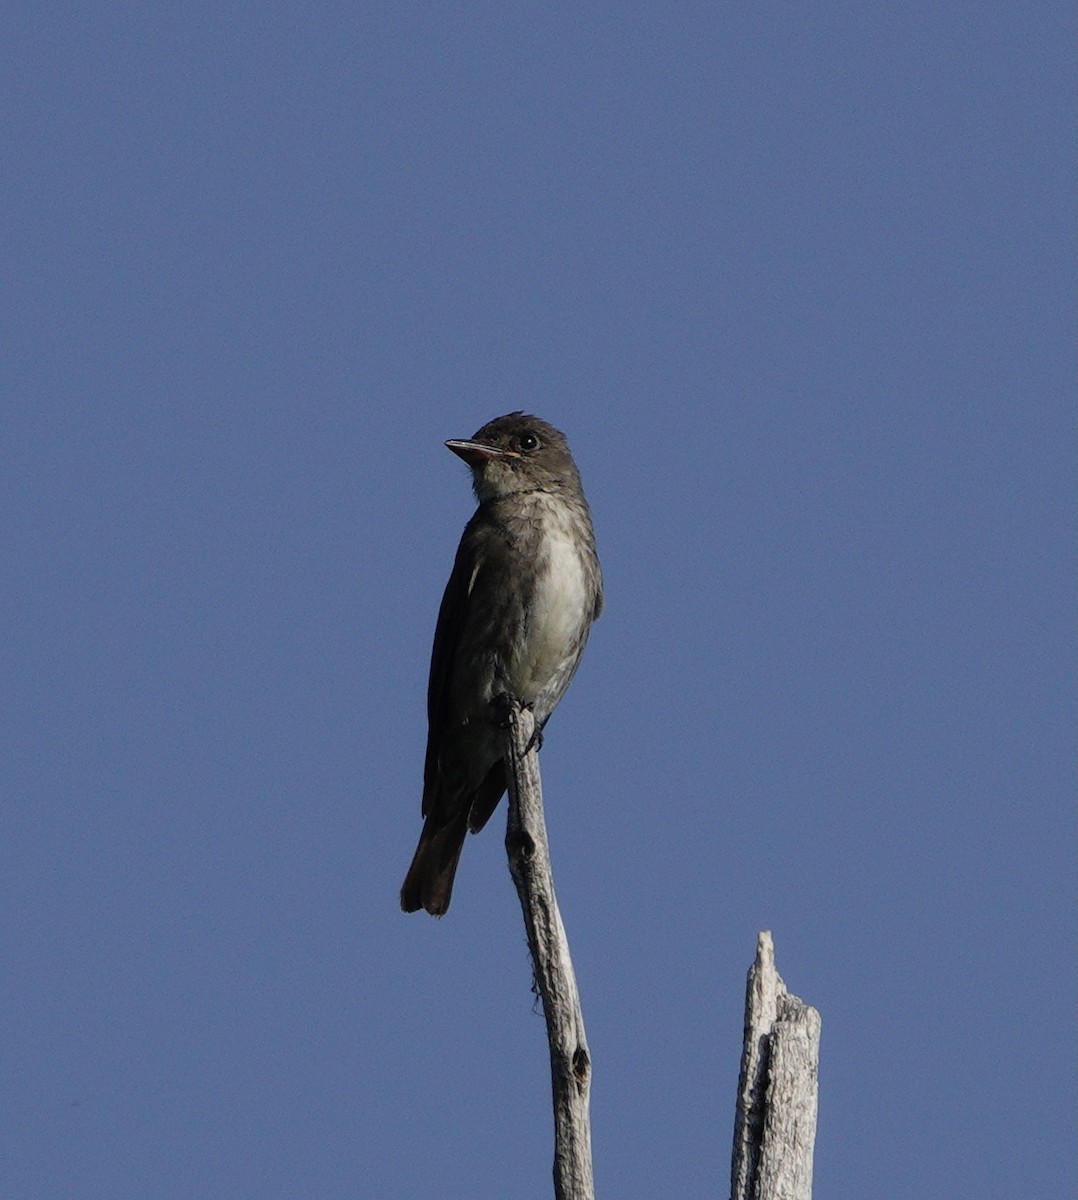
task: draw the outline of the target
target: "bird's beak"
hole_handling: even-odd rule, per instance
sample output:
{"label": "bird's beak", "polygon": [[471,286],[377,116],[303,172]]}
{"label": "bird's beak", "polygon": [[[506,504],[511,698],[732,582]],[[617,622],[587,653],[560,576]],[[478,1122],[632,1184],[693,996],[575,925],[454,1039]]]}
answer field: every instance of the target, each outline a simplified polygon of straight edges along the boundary
{"label": "bird's beak", "polygon": [[499,448],[470,440],[446,440],[445,445],[472,467],[477,467],[489,460],[503,456],[505,452]]}

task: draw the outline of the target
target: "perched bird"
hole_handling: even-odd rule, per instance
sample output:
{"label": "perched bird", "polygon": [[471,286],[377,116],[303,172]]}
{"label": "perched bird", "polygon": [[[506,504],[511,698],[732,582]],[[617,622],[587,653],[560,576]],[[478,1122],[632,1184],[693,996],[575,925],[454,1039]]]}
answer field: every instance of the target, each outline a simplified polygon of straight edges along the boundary
{"label": "perched bird", "polygon": [[401,891],[401,908],[440,916],[447,911],[458,861],[467,831],[478,832],[489,819],[507,788],[502,736],[492,702],[504,696],[533,710],[537,732],[541,730],[568,687],[580,661],[592,623],[602,608],[602,582],[590,514],[565,436],[544,421],[519,411],[488,422],[470,439],[444,443],[471,467],[478,508],[464,530],[437,619],[428,686],[428,731],[422,806],[425,824]]}

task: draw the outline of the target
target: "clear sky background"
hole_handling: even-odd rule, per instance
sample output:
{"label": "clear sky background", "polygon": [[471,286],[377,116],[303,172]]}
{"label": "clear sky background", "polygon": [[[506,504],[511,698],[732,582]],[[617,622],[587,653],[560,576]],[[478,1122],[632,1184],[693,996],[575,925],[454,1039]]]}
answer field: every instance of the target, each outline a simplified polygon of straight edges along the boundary
{"label": "clear sky background", "polygon": [[823,1016],[816,1197],[1068,1197],[1075,1178],[1073,6],[1064,3],[260,4],[227,4],[7,4],[3,20],[2,392],[3,666],[0,1194],[18,1200],[244,1200],[548,1197],[552,1148],[547,1051],[498,818],[466,847],[450,915],[400,914],[396,893],[417,837],[427,663],[437,606],[471,502],[467,469],[441,445],[512,409],[532,410],[569,433],[594,512],[608,595],[578,678],[548,728],[542,760],[556,876],[594,1051],[593,1127],[597,1184],[603,1197],[722,1197],[727,1186],[746,973],[759,929],[773,929],[780,972]]}

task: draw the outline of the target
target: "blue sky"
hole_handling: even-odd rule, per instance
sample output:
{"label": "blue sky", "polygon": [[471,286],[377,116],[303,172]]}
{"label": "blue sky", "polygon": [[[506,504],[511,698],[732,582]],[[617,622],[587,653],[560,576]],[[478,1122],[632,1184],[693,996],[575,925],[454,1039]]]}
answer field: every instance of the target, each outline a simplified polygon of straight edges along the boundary
{"label": "blue sky", "polygon": [[728,1174],[745,979],[759,929],[773,929],[780,972],[824,1019],[815,1196],[1067,1196],[1074,1188],[1074,18],[1070,5],[243,4],[8,5],[0,61],[5,124],[2,350],[3,707],[2,1192],[25,1199],[147,1200],[549,1195],[551,1135],[546,1047],[497,817],[466,849],[449,917],[400,914],[396,895],[418,833],[426,671],[436,609],[471,502],[466,468],[441,446],[509,409],[531,409],[569,433],[594,512],[608,599],[577,680],[548,728],[542,761],[555,871],[594,1055],[593,1132],[599,1194],[722,1196]]}

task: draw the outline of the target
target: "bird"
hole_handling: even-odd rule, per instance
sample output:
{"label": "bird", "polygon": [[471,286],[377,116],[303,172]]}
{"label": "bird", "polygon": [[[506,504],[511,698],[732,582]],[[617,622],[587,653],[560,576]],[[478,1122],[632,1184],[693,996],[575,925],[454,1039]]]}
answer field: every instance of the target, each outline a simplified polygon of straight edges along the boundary
{"label": "bird", "polygon": [[592,625],[603,608],[603,585],[590,512],[565,434],[535,416],[517,410],[486,423],[469,439],[444,442],[470,467],[477,508],[464,530],[438,614],[431,657],[427,701],[428,733],[423,777],[421,837],[399,895],[402,910],[441,916],[448,910],[460,855],[467,833],[481,831],[508,787],[503,752],[504,722],[496,717],[497,705],[507,700],[533,710],[537,738],[575,675]]}

